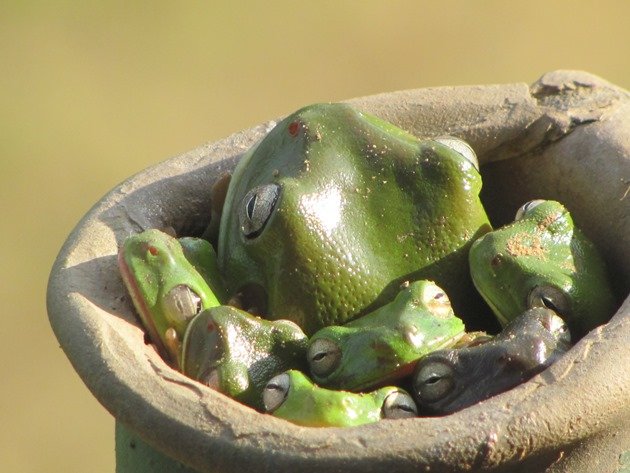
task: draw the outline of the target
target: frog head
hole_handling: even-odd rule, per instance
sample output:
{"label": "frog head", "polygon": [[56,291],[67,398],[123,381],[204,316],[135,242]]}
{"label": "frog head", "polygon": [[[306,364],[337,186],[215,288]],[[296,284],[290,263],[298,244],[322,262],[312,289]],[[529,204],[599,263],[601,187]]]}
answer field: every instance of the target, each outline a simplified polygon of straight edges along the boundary
{"label": "frog head", "polygon": [[313,380],[319,384],[331,388],[357,391],[391,382],[409,375],[418,359],[432,351],[454,345],[464,333],[464,324],[454,314],[448,297],[444,291],[431,281],[421,280],[405,285],[393,301],[370,313],[343,326],[329,326],[318,331],[310,338],[307,356]]}
{"label": "frog head", "polygon": [[118,260],[121,275],[142,323],[147,331],[151,340],[166,359],[177,364],[180,356],[181,344],[186,327],[192,318],[205,309],[219,305],[219,301],[200,274],[184,255],[182,247],[176,238],[155,228],[130,236],[125,240],[119,251]]}
{"label": "frog head", "polygon": [[295,323],[285,320],[270,321],[261,319],[231,306],[218,306],[202,312],[189,324],[184,337],[182,355],[182,372],[190,377],[251,407],[263,410],[262,393],[268,380],[280,373],[290,369],[303,369],[306,364],[305,358],[307,339],[302,331]]}
{"label": "frog head", "polygon": [[302,373],[296,370],[290,370],[273,378],[267,383],[263,395],[265,410],[275,416],[303,426],[318,427],[348,427],[376,422],[382,419],[399,419],[417,416],[417,408],[410,395],[399,387],[388,386],[369,393],[356,393],[328,389],[317,386]]}
{"label": "frog head", "polygon": [[572,335],[577,339],[593,328],[607,321],[614,311],[615,301],[604,262],[593,243],[576,227],[570,214],[564,206],[554,201],[535,200],[527,203],[520,208],[513,223],[485,235],[473,244],[470,251],[470,270],[475,285],[502,324],[506,324],[529,308],[542,306],[553,310],[566,320]]}
{"label": "frog head", "polygon": [[414,397],[423,415],[442,415],[454,412],[508,390],[529,379],[549,366],[570,348],[571,338],[565,323],[553,310],[537,307],[527,311],[515,319],[498,335],[493,340],[477,345],[456,349],[446,349],[433,352],[420,360],[415,369],[412,381]]}
{"label": "frog head", "polygon": [[393,125],[343,104],[318,104],[301,109],[280,122],[263,140],[243,157],[231,178],[222,213],[218,243],[218,262],[229,291],[240,294],[269,318],[288,318],[299,324],[308,335],[325,326],[344,323],[370,312],[392,300],[402,282],[424,279],[434,280],[452,296],[456,311],[464,315],[470,309],[474,291],[467,269],[467,252],[472,241],[491,228],[478,196],[481,183],[474,151],[460,139],[448,138],[422,141]]}

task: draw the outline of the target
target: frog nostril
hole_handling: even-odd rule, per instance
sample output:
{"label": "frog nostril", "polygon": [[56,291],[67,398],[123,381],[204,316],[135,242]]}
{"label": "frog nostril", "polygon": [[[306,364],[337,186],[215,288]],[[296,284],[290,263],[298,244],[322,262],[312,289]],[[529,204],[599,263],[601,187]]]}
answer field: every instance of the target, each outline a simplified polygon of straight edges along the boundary
{"label": "frog nostril", "polygon": [[492,258],[490,263],[492,267],[496,267],[495,268],[501,265],[503,261],[503,256],[500,254],[498,254]]}

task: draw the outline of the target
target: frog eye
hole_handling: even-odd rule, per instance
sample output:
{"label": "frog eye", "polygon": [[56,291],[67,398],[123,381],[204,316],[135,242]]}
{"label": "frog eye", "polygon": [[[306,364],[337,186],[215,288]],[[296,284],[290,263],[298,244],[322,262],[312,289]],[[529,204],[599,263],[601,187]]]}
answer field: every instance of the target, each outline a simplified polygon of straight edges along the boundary
{"label": "frog eye", "polygon": [[470,145],[466,142],[454,137],[447,136],[435,138],[434,140],[452,149],[458,153],[462,156],[474,166],[477,171],[479,171],[479,165],[478,160],[476,154]]}
{"label": "frog eye", "polygon": [[417,407],[410,395],[402,391],[396,391],[391,393],[385,398],[382,409],[382,417],[389,419],[398,419],[414,417],[418,415]]}
{"label": "frog eye", "polygon": [[417,400],[422,403],[432,403],[440,400],[444,398],[454,389],[455,385],[454,378],[455,374],[453,369],[450,365],[443,361],[428,361],[418,365],[413,382],[415,392],[418,395]]}
{"label": "frog eye", "polygon": [[163,302],[165,312],[170,315],[176,322],[186,322],[199,313],[202,309],[202,300],[195,292],[186,285],[181,284],[174,287],[165,295]]}
{"label": "frog eye", "polygon": [[444,318],[450,316],[452,313],[451,303],[445,291],[435,284],[431,284],[427,289],[424,297],[425,303],[429,309],[435,316]]}
{"label": "frog eye", "polygon": [[541,322],[544,328],[548,330],[551,334],[558,342],[559,345],[568,347],[571,343],[571,335],[567,325],[563,319],[557,315],[554,311],[550,311],[547,316],[543,318]]}
{"label": "frog eye", "polygon": [[570,304],[566,293],[558,288],[553,286],[535,286],[530,292],[528,296],[527,303],[528,308],[539,307],[544,307],[554,311],[561,316],[566,316],[570,315]]}
{"label": "frog eye", "polygon": [[199,381],[212,389],[216,390],[220,390],[220,376],[218,370],[214,368],[204,373],[200,376]]}
{"label": "frog eye", "polygon": [[274,322],[274,325],[272,329],[272,333],[279,334],[291,334],[295,339],[299,339],[306,338],[301,328],[294,322],[289,320],[283,319],[279,319]]}
{"label": "frog eye", "polygon": [[283,373],[276,376],[269,381],[264,388],[262,396],[263,398],[263,404],[266,412],[272,412],[282,405],[288,394],[290,387],[290,378],[287,373]]}
{"label": "frog eye", "polygon": [[318,338],[308,348],[307,356],[310,368],[312,374],[318,377],[325,377],[332,373],[338,367],[341,360],[341,349],[335,342],[327,338]]}
{"label": "frog eye", "polygon": [[255,238],[260,235],[272,214],[274,208],[280,193],[280,187],[276,184],[268,184],[253,188],[246,194],[241,203],[239,210],[239,219],[242,232],[246,238]]}
{"label": "frog eye", "polygon": [[284,326],[287,330],[298,332],[301,332],[302,330],[299,326],[299,325],[292,321],[287,319],[279,319],[275,321],[275,324],[280,327]]}
{"label": "frog eye", "polygon": [[514,221],[518,221],[522,219],[527,213],[545,201],[540,199],[536,199],[528,202],[521,206],[517,211],[515,216]]}

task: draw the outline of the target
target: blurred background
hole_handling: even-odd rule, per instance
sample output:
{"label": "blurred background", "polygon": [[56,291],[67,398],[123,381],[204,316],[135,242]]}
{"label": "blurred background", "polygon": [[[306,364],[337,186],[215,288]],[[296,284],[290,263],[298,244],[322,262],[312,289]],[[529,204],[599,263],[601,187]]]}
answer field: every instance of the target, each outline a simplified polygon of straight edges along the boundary
{"label": "blurred background", "polygon": [[45,303],[47,277],[58,250],[78,219],[111,187],[149,165],[314,102],[336,100],[394,90],[432,86],[535,81],[544,72],[556,69],[584,69],[630,89],[630,27],[630,1],[570,2],[438,1],[316,1],[311,8],[289,1],[246,2],[86,1],[58,0],[54,2],[5,0],[0,7],[0,224],[7,251],[0,267],[0,293],[5,312],[2,334],[0,376],[5,387],[0,393],[0,470],[16,472],[49,472],[114,471],[114,421],[77,377],[48,325]]}

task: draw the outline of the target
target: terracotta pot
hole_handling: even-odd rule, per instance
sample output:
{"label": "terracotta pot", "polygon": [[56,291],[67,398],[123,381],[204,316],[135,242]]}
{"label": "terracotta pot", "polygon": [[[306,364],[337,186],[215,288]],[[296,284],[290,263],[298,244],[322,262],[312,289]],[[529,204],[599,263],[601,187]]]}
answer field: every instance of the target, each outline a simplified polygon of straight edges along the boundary
{"label": "terracotta pot", "polygon": [[[614,471],[630,464],[630,298],[626,299],[610,322],[587,335],[568,354],[546,371],[511,391],[449,416],[390,421],[354,428],[302,428],[252,410],[189,379],[168,367],[145,340],[115,265],[117,248],[126,236],[145,229],[170,225],[186,233],[199,233],[207,223],[210,189],[214,180],[233,167],[241,154],[275,125],[269,122],[181,155],[139,173],[112,190],[87,213],[68,238],[53,267],[48,288],[48,310],[53,329],[72,364],[94,395],[121,423],[159,451],[198,470],[211,472],[266,471],[454,472],[459,471]],[[483,199],[496,226],[509,221],[520,204],[537,197],[563,201],[578,223],[601,248],[615,278],[621,302],[630,287],[630,94],[587,73],[560,71],[547,74],[530,87],[519,84],[409,90],[350,100],[355,106],[390,121],[420,137],[449,134],[466,139],[478,153],[484,177]]]}

